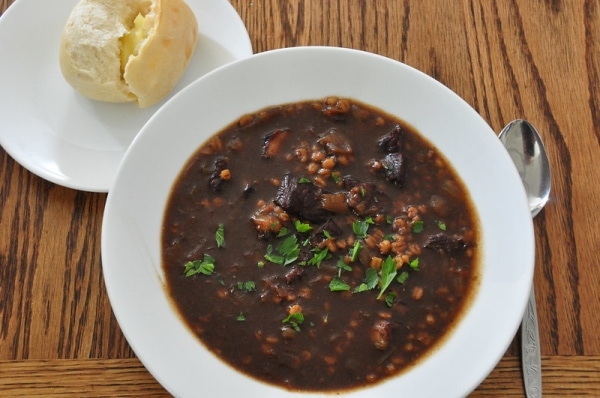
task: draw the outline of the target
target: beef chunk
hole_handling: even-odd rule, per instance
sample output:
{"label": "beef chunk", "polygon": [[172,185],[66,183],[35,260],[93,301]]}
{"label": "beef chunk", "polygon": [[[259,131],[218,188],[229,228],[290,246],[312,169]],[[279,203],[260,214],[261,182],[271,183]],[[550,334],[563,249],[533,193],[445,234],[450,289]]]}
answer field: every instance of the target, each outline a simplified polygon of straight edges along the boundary
{"label": "beef chunk", "polygon": [[388,154],[385,158],[380,161],[383,167],[382,171],[387,181],[396,185],[399,187],[402,187],[404,183],[406,175],[406,163],[404,157],[401,153],[397,152]]}
{"label": "beef chunk", "polygon": [[[347,205],[356,215],[364,217],[385,213],[390,201],[388,197],[382,192],[378,190],[376,185],[372,183],[358,182],[354,180],[348,179],[350,188],[347,195]],[[343,182],[347,182],[345,178]]]}
{"label": "beef chunk", "polygon": [[377,143],[379,148],[383,150],[388,153],[394,153],[399,152],[401,148],[402,142],[403,129],[400,125],[396,125],[393,130],[385,134],[379,138]]}
{"label": "beef chunk", "polygon": [[288,213],[306,221],[320,223],[326,221],[329,217],[330,213],[322,208],[321,204],[322,190],[317,186],[311,183],[299,183],[297,178],[287,174],[284,178],[279,188],[274,201],[277,205],[281,207]]}
{"label": "beef chunk", "polygon": [[220,156],[215,159],[210,177],[209,178],[208,184],[211,189],[216,192],[221,191],[223,184],[226,180],[222,178],[222,171],[228,169],[228,158]]}
{"label": "beef chunk", "polygon": [[426,242],[425,242],[424,246],[430,249],[441,251],[447,253],[451,253],[456,251],[465,249],[467,245],[462,236],[454,235],[448,235],[443,233],[439,233],[428,237]]}

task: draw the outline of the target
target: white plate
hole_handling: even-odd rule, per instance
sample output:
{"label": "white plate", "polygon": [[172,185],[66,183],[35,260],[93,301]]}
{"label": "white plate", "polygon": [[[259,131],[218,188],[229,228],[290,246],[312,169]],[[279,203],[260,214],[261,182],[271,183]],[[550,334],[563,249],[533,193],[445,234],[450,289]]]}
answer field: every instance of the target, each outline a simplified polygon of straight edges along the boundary
{"label": "white plate", "polygon": [[293,393],[261,383],[238,373],[207,351],[182,322],[165,292],[161,258],[160,235],[166,201],[174,181],[191,155],[207,138],[244,114],[256,111],[266,106],[336,95],[355,98],[404,119],[434,143],[448,158],[462,177],[474,201],[481,224],[483,262],[481,284],[472,304],[459,324],[440,348],[411,370],[386,382],[343,395],[351,397],[456,397],[468,395],[495,366],[512,340],[520,323],[532,282],[534,259],[533,227],[523,186],[510,158],[492,130],[472,108],[455,94],[433,79],[401,63],[373,54],[338,48],[306,47],[265,52],[225,66],[208,74],[183,90],[155,114],[136,138],[125,156],[106,204],[102,234],[102,257],[107,290],[117,319],[129,343],[147,368],[168,391],[179,397],[230,397],[242,394],[247,398],[332,396],[328,394]]}
{"label": "white plate", "polygon": [[[62,77],[58,59],[58,48],[63,27],[77,0],[48,1],[44,0],[18,0],[0,17],[0,144],[11,157],[34,174],[57,184],[84,191],[107,192],[112,184],[119,164],[127,148],[139,130],[164,101],[148,109],[140,109],[134,104],[106,104],[86,99],[75,92]],[[227,0],[187,0],[199,23],[199,39],[196,51],[184,75],[169,97],[200,76],[226,63],[252,55],[251,43],[242,20]]]}

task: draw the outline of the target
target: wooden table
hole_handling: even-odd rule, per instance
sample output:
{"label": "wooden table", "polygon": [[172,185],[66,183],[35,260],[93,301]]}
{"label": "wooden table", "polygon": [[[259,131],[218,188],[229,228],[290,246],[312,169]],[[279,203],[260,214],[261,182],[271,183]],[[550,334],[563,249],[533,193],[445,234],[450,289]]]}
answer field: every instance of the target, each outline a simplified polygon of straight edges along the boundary
{"label": "wooden table", "polygon": [[[600,396],[600,91],[600,2],[596,0],[346,0],[231,0],[248,28],[255,53],[288,46],[315,45],[341,46],[370,51],[402,61],[426,73],[448,86],[474,107],[496,132],[514,118],[527,118],[538,128],[546,143],[554,173],[551,201],[535,221],[537,258],[535,280],[540,326],[544,396]],[[102,278],[100,247],[100,232],[106,194],[79,192],[46,182],[27,171],[0,149],[0,396],[169,396],[135,357],[112,314]],[[524,396],[519,359],[519,343],[516,339],[496,368],[471,396]],[[0,0],[0,13],[7,9],[14,0]]]}

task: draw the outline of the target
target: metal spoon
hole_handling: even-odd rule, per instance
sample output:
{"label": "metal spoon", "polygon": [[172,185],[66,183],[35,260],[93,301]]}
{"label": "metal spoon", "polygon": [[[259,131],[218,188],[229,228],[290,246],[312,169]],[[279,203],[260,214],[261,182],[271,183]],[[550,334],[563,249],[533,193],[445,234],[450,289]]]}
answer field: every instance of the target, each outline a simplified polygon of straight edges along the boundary
{"label": "metal spoon", "polygon": [[[499,137],[513,161],[518,171],[526,191],[532,217],[536,216],[542,209],[548,200],[551,187],[551,173],[547,154],[540,135],[532,125],[526,121],[518,119],[511,122],[500,132]],[[538,322],[533,284],[521,326],[522,354],[522,367],[526,396],[530,398],[542,396],[541,364]]]}

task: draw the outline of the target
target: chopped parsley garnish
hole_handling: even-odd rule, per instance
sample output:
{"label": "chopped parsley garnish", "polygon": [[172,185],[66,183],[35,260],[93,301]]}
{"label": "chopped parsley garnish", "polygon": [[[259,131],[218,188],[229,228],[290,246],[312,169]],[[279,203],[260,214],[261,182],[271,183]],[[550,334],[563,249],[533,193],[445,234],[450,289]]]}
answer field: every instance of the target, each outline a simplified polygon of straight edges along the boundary
{"label": "chopped parsley garnish", "polygon": [[338,266],[339,271],[338,275],[340,275],[342,270],[348,271],[352,271],[352,267],[343,262],[340,258],[337,263],[337,268]]}
{"label": "chopped parsley garnish", "polygon": [[269,261],[278,264],[286,266],[296,261],[300,253],[300,248],[298,244],[297,239],[295,235],[290,235],[279,245],[274,252],[272,245],[268,245],[267,252],[264,257]]}
{"label": "chopped parsley garnish", "polygon": [[388,307],[392,307],[392,306],[394,303],[396,296],[397,296],[395,292],[389,292],[387,295],[386,293],[385,302]]}
{"label": "chopped parsley garnish", "polygon": [[238,316],[236,318],[237,321],[245,321],[246,319],[245,315],[241,312],[240,312]]}
{"label": "chopped parsley garnish", "polygon": [[358,220],[353,222],[352,226],[354,234],[359,238],[363,239],[366,237],[369,226],[369,222],[365,221]]}
{"label": "chopped parsley garnish", "polygon": [[401,284],[404,284],[408,278],[409,277],[409,273],[406,271],[402,271],[398,276],[396,280]]}
{"label": "chopped parsley garnish", "polygon": [[331,256],[327,247],[320,249],[317,247],[311,250],[314,254],[312,258],[308,261],[308,265],[313,265],[317,267],[318,269],[320,266],[322,261],[327,259],[331,257]]}
{"label": "chopped parsley garnish", "polygon": [[338,291],[346,291],[350,290],[350,285],[349,285],[340,278],[338,277],[334,277],[330,282],[329,287],[331,292]]}
{"label": "chopped parsley garnish", "polygon": [[217,242],[217,247],[223,247],[225,243],[224,226],[222,223],[220,223],[215,234],[216,244]]}
{"label": "chopped parsley garnish", "polygon": [[254,281],[247,281],[245,282],[238,282],[237,284],[237,288],[241,290],[246,290],[244,291],[250,292],[256,290],[256,285]]}
{"label": "chopped parsley garnish", "polygon": [[313,228],[310,224],[301,222],[300,220],[296,220],[294,223],[296,230],[300,233],[305,233],[311,231]]}
{"label": "chopped parsley garnish", "polygon": [[276,236],[278,238],[286,236],[288,233],[288,229],[286,227],[282,227],[279,231]]}
{"label": "chopped parsley garnish", "polygon": [[440,220],[436,221],[436,224],[440,230],[445,231],[446,231],[446,224],[442,221],[438,221]]}
{"label": "chopped parsley garnish", "polygon": [[214,272],[215,266],[215,259],[208,254],[204,254],[203,260],[196,260],[190,261],[185,264],[184,273],[186,277],[192,276],[197,274],[210,275]]}
{"label": "chopped parsley garnish", "polygon": [[300,331],[300,326],[304,321],[304,316],[301,312],[297,312],[289,315],[284,319],[283,319],[282,323],[286,323],[290,324],[291,327],[298,332]]}
{"label": "chopped parsley garnish", "polygon": [[298,180],[299,185],[300,184],[312,183],[310,179],[306,177],[303,177]]}
{"label": "chopped parsley garnish", "polygon": [[410,260],[408,264],[409,264],[410,268],[416,271],[420,270],[419,269],[419,258],[417,257],[411,260]]}
{"label": "chopped parsley garnish", "polygon": [[333,178],[334,183],[338,184],[339,183],[342,181],[342,178],[339,172],[334,172],[331,174],[332,180]]}
{"label": "chopped parsley garnish", "polygon": [[358,256],[359,253],[362,248],[360,242],[356,241],[350,252],[351,261],[353,262],[357,260]]}
{"label": "chopped parsley garnish", "polygon": [[414,221],[412,225],[412,232],[416,233],[420,233],[422,232],[424,228],[424,224],[423,221],[419,220],[415,221]]}
{"label": "chopped parsley garnish", "polygon": [[381,272],[381,283],[380,292],[377,299],[380,299],[385,291],[396,277],[397,273],[395,260],[389,255],[384,261],[382,265]]}
{"label": "chopped parsley garnish", "polygon": [[353,293],[358,293],[374,289],[378,285],[379,279],[377,270],[373,268],[369,268],[366,272],[366,275],[364,281],[354,289]]}

